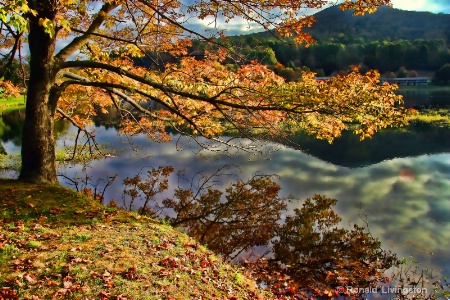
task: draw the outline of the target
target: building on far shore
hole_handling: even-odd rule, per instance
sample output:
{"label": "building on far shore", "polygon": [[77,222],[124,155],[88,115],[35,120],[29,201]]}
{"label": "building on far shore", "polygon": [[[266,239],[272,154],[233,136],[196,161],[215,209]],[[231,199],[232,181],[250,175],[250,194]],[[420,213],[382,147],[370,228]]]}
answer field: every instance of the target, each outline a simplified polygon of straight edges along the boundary
{"label": "building on far shore", "polygon": [[414,77],[410,78],[380,78],[380,83],[382,84],[385,82],[392,84],[397,84],[400,86],[425,86],[429,85],[430,81],[431,80],[427,77]]}
{"label": "building on far shore", "polygon": [[[405,78],[388,78],[380,77],[379,80],[380,80],[380,84],[382,84],[386,82],[392,84],[396,84],[400,86],[428,86],[431,81],[431,79],[427,77],[423,77]],[[316,80],[321,80],[325,81],[330,79],[330,77],[316,77]]]}

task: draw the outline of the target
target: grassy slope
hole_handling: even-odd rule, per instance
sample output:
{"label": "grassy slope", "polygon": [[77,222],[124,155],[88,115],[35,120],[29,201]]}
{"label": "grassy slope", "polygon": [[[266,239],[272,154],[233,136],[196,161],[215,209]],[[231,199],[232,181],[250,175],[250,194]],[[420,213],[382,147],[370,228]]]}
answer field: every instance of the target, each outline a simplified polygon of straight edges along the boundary
{"label": "grassy slope", "polygon": [[0,179],[0,298],[13,299],[247,299],[260,298],[254,283],[239,273],[237,269],[223,262],[212,253],[184,234],[155,220],[101,205],[70,190],[57,186],[23,184],[17,181]]}

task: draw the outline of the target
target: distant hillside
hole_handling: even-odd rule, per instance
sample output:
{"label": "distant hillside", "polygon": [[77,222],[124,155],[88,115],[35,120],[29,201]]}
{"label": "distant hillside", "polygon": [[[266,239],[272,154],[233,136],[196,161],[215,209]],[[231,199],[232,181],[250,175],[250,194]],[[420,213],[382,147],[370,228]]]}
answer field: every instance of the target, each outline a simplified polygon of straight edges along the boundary
{"label": "distant hillside", "polygon": [[337,5],[323,10],[315,14],[316,22],[307,32],[311,33],[316,39],[321,40],[339,36],[339,34],[350,35],[357,37],[364,37],[369,40],[389,40],[439,39],[450,40],[450,14],[436,14],[428,12],[407,11],[388,7],[381,7],[376,13],[363,16],[353,16],[351,11],[341,11]]}
{"label": "distant hillside", "polygon": [[[367,69],[376,69],[391,76],[408,77],[415,77],[426,72],[433,74],[441,67],[450,61],[450,14],[437,14],[426,12],[407,11],[386,7],[380,7],[376,13],[362,16],[353,16],[353,11],[341,11],[337,5],[323,10],[315,14],[317,22],[310,28],[305,29],[319,42],[307,47],[295,45],[278,40],[268,31],[246,35],[228,37],[229,44],[237,48],[250,59],[256,59],[274,68],[275,72],[289,80],[296,80],[301,72],[300,68],[307,68],[322,76],[345,71],[351,65],[361,65]],[[276,68],[277,62],[281,64]]]}

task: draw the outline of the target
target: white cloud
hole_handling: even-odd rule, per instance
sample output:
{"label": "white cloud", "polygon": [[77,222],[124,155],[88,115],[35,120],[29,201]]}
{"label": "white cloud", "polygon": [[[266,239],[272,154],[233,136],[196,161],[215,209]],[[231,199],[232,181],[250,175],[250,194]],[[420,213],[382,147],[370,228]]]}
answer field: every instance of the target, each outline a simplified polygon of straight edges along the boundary
{"label": "white cloud", "polygon": [[409,0],[392,0],[391,2],[395,8],[412,11],[426,11],[435,12],[437,13],[442,11],[442,9],[440,5],[428,0],[417,0],[413,1]]}
{"label": "white cloud", "polygon": [[189,28],[198,31],[208,30],[213,33],[221,30],[225,30],[227,35],[241,34],[245,34],[257,32],[264,31],[263,27],[255,22],[250,22],[240,17],[233,18],[229,22],[225,22],[225,18],[220,16],[216,19],[213,17],[208,17],[202,20],[198,19],[194,19],[189,23]]}

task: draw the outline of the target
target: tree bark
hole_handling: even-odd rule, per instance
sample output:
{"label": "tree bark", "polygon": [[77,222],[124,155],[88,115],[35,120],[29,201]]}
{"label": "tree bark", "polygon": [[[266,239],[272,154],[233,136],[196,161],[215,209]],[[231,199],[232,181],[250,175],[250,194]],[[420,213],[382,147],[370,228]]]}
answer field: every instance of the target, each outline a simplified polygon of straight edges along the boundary
{"label": "tree bark", "polygon": [[56,14],[52,5],[51,1],[46,0],[42,1],[30,1],[30,4],[36,4],[35,9],[39,12],[37,16],[30,16],[30,29],[28,38],[30,53],[30,78],[28,86],[25,121],[23,131],[21,157],[22,155],[22,162],[21,171],[19,179],[27,182],[44,183],[57,183],[56,166],[55,142],[53,133],[54,119],[57,98],[52,99],[51,94],[57,71],[54,65],[53,59],[55,47],[55,38],[46,33],[43,26],[39,25],[39,18],[47,18],[53,21]]}

